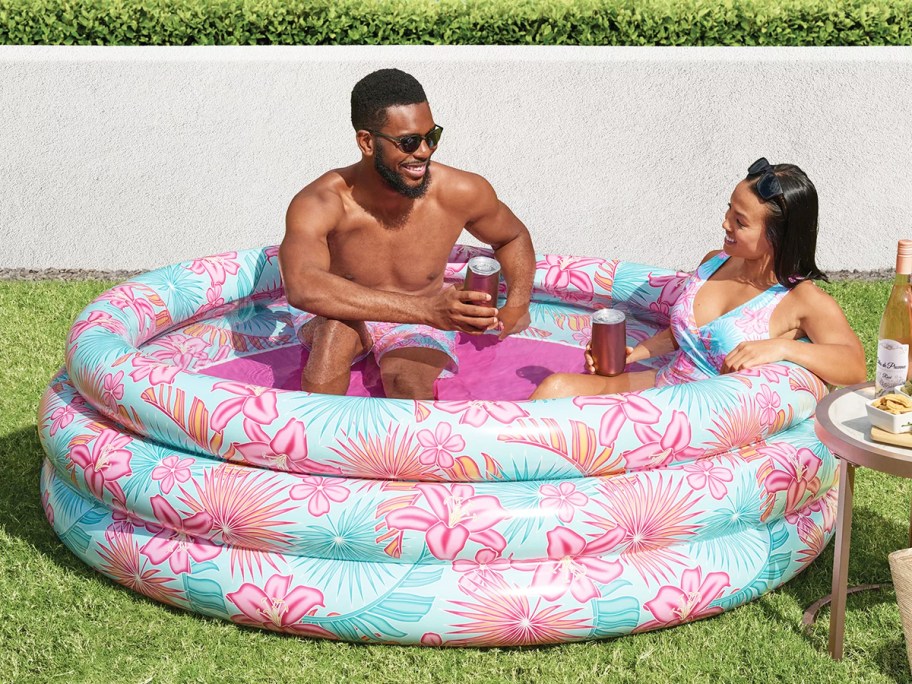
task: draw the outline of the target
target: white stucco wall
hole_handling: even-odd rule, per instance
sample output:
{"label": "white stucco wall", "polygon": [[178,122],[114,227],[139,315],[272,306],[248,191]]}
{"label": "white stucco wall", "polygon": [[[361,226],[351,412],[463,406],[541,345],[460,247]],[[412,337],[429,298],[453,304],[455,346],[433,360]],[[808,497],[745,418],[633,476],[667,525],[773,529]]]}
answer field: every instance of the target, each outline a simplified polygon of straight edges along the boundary
{"label": "white stucco wall", "polygon": [[422,81],[437,121],[446,128],[436,159],[484,175],[531,231],[538,251],[609,256],[689,270],[722,239],[721,218],[732,188],[758,156],[799,164],[817,184],[821,203],[820,265],[826,269],[875,269],[893,266],[896,238],[912,236],[912,48],[225,47],[161,48],[0,47],[0,267],[146,269],[209,253],[279,242],[287,203],[297,190],[324,171],[359,159],[349,119],[349,95],[354,82],[373,69],[395,65]]}

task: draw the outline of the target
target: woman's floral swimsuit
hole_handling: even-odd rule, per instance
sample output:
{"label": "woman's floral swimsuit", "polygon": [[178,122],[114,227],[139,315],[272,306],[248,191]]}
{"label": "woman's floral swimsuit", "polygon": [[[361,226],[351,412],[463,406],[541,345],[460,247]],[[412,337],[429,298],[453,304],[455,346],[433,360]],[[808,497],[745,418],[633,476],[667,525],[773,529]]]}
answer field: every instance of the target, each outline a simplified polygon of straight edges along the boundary
{"label": "woman's floral swimsuit", "polygon": [[717,376],[727,355],[741,342],[770,339],[769,322],[775,307],[790,290],[778,283],[748,301],[702,326],[696,324],[693,308],[695,297],[700,288],[730,256],[723,252],[706,261],[689,277],[679,298],[670,310],[670,327],[679,347],[668,364],[658,370],[656,377],[656,386],[674,385]]}

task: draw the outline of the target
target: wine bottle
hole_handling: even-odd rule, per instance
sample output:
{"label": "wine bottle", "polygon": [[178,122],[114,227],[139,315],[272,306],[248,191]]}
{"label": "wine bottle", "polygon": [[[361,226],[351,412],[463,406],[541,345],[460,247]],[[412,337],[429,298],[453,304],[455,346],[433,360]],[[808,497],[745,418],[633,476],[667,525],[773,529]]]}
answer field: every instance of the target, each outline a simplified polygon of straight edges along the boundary
{"label": "wine bottle", "polygon": [[875,395],[879,396],[905,383],[908,379],[910,364],[910,346],[912,346],[912,321],[909,316],[912,311],[912,290],[910,290],[910,274],[912,274],[912,240],[899,240],[897,251],[896,271],[895,279],[880,324],[878,339],[877,364],[875,375]]}

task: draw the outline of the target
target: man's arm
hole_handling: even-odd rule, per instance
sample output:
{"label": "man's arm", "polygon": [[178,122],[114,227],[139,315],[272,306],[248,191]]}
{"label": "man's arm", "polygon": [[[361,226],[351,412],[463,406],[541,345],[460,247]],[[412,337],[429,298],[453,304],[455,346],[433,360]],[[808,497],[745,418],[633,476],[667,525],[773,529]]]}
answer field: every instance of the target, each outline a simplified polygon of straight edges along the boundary
{"label": "man's arm", "polygon": [[419,296],[367,288],[330,272],[331,263],[328,236],[343,216],[342,202],[333,192],[325,191],[301,192],[292,202],[286,214],[286,232],[279,251],[279,262],[288,303],[293,307],[335,320],[378,321],[405,323],[420,323],[446,330],[461,330],[467,332],[478,332],[496,324],[496,309],[484,305],[488,296],[481,293],[463,293],[450,287],[433,297]]}
{"label": "man's arm", "polygon": [[472,205],[477,213],[465,227],[472,235],[491,246],[501,266],[508,289],[507,299],[498,316],[503,327],[500,339],[525,329],[530,324],[529,307],[535,269],[535,255],[530,234],[525,226],[504,203],[499,200],[492,186],[482,177],[471,174],[470,179],[472,186]]}

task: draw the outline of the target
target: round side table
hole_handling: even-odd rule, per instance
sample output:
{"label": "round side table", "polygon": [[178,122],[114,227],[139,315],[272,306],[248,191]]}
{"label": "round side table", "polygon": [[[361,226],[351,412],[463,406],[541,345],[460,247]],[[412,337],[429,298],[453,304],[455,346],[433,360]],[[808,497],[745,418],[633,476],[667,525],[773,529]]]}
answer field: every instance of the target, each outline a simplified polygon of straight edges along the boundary
{"label": "round side table", "polygon": [[[865,405],[874,399],[873,383],[869,382],[844,388],[829,394],[818,404],[815,421],[815,430],[818,437],[839,459],[840,486],[838,499],[831,601],[829,652],[833,659],[842,660],[843,650],[848,567],[852,517],[852,508],[855,467],[865,467],[906,478],[912,478],[912,449],[872,441]],[[806,612],[805,624],[809,623],[806,615],[813,613],[829,600],[825,596]],[[865,585],[852,589],[853,592],[885,585]],[[909,545],[912,546],[912,517],[910,517]]]}

